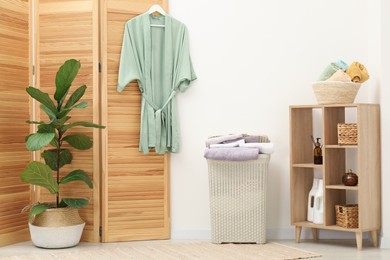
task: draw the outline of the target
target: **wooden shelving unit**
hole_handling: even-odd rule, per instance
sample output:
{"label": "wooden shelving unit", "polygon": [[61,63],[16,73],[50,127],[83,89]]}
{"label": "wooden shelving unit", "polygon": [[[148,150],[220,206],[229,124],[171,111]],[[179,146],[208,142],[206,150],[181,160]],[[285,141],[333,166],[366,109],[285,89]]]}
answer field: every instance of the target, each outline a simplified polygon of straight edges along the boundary
{"label": "wooden shelving unit", "polygon": [[[380,151],[380,125],[379,104],[339,104],[335,105],[318,105],[290,106],[290,175],[291,209],[291,224],[296,226],[296,242],[299,242],[302,228],[311,228],[314,239],[318,240],[318,233],[320,229],[354,232],[356,236],[357,248],[362,249],[362,232],[370,232],[373,245],[377,248],[377,233],[380,228],[381,218]],[[315,168],[321,171],[324,182],[324,223],[320,225],[307,221],[307,207],[308,195],[313,182]],[[359,208],[359,228],[344,228],[336,225],[335,206],[346,204],[346,192],[356,192]],[[358,131],[358,145],[338,145],[337,124],[346,122],[346,109],[356,114],[356,120]],[[323,151],[323,165],[313,165],[313,145],[310,137],[313,133],[313,122],[320,122],[312,119],[319,114],[312,111],[321,109],[321,115]],[[357,169],[353,169],[359,176],[358,186],[351,187],[345,186],[341,183],[342,177],[346,171],[346,152],[351,149],[357,151]]]}

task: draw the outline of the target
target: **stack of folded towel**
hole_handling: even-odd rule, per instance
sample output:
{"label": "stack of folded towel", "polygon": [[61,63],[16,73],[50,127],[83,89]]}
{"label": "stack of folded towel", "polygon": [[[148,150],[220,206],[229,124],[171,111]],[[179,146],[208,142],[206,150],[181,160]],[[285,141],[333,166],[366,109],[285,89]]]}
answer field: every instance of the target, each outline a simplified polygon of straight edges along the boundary
{"label": "stack of folded towel", "polygon": [[348,66],[348,64],[341,60],[330,63],[325,69],[318,80],[323,81],[334,81],[349,82],[362,83],[369,79],[369,75],[367,70],[364,65],[358,62],[354,62]]}
{"label": "stack of folded towel", "polygon": [[254,160],[258,159],[259,154],[272,154],[274,150],[274,145],[270,141],[267,136],[263,135],[232,134],[228,135],[211,137],[205,141],[207,147],[204,153],[204,157],[207,159],[218,160],[241,161],[250,160]]}

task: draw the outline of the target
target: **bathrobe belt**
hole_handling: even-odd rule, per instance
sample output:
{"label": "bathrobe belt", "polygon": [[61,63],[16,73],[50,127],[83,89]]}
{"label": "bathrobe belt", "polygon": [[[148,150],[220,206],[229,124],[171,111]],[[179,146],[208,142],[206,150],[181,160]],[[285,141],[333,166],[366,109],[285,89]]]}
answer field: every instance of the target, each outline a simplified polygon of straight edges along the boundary
{"label": "bathrobe belt", "polygon": [[166,116],[163,110],[165,109],[165,108],[170,102],[177,92],[173,90],[170,95],[161,108],[159,108],[143,91],[142,94],[143,97],[149,105],[155,110],[154,115],[155,125],[156,131],[156,138],[155,149],[157,153],[165,153],[167,145],[166,142],[166,138],[161,138],[166,136],[163,132],[167,131],[166,130]]}

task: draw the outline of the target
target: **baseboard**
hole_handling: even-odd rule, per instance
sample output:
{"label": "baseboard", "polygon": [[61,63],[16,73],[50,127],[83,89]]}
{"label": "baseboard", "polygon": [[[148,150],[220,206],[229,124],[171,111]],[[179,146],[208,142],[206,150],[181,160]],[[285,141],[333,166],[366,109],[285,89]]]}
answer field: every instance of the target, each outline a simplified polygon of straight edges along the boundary
{"label": "baseboard", "polygon": [[[171,232],[171,239],[178,240],[211,240],[211,229],[173,229]],[[292,228],[267,228],[267,240],[281,240],[288,239],[290,240],[295,239],[295,228],[291,227]],[[351,232],[336,231],[324,230],[319,230],[319,239],[355,239],[355,233]],[[302,228],[301,239],[312,239],[312,234],[310,228]],[[387,241],[384,243],[390,246],[390,238],[382,238],[382,244],[384,239]],[[368,238],[368,234],[364,234],[363,238]]]}

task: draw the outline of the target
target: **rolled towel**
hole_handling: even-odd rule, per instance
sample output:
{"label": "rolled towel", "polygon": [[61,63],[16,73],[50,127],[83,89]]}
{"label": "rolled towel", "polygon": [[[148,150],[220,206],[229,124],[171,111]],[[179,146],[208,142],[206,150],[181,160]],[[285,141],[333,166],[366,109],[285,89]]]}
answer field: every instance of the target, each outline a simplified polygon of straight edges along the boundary
{"label": "rolled towel", "polygon": [[367,70],[364,65],[358,62],[353,62],[348,68],[346,72],[351,78],[353,82],[357,82],[362,83],[369,79],[369,75]]}
{"label": "rolled towel", "polygon": [[274,151],[274,144],[272,143],[243,143],[245,144],[240,144],[240,147],[245,148],[257,148],[259,149],[259,153],[266,154],[272,154]]}
{"label": "rolled towel", "polygon": [[243,137],[243,135],[241,134],[232,134],[230,135],[226,135],[214,137],[212,137],[206,140],[206,146],[209,147],[211,143],[212,144],[216,144],[221,143],[226,141],[238,139]]}
{"label": "rolled towel", "polygon": [[348,64],[342,60],[340,60],[334,63],[339,67],[339,68],[345,72],[347,70],[348,66]]}
{"label": "rolled towel", "polygon": [[244,139],[240,139],[240,140],[234,142],[219,144],[210,144],[210,148],[215,148],[232,147],[237,147],[241,144],[244,144],[245,143]]}
{"label": "rolled towel", "polygon": [[249,148],[235,147],[233,148],[211,148],[205,149],[204,156],[206,159],[217,160],[240,161],[254,160],[258,159],[258,148]]}
{"label": "rolled towel", "polygon": [[324,81],[331,77],[335,72],[339,70],[346,71],[347,67],[348,69],[348,64],[341,60],[338,60],[340,61],[330,63],[325,69],[322,73],[319,78],[319,81]]}
{"label": "rolled towel", "polygon": [[336,71],[329,79],[325,80],[327,81],[336,81],[347,82],[351,82],[351,78],[348,74],[341,70]]}

